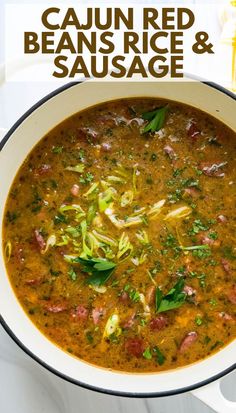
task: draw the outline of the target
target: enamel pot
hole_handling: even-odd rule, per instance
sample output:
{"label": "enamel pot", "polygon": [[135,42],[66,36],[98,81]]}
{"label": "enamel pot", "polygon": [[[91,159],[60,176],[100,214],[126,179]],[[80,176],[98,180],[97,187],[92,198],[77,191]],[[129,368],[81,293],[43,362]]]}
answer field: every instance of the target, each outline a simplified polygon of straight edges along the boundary
{"label": "enamel pot", "polygon": [[[0,257],[0,306],[1,322],[6,331],[21,348],[30,356],[46,368],[64,379],[89,389],[115,395],[134,397],[156,397],[172,395],[191,390],[197,397],[204,401],[218,412],[236,412],[236,404],[225,400],[220,390],[220,378],[236,368],[236,341],[232,342],[215,354],[203,360],[184,367],[158,373],[143,374],[119,372],[97,367],[75,358],[62,350],[46,338],[34,325],[23,310],[16,297],[10,284],[5,268],[3,256],[3,248],[1,248]],[[2,223],[5,204],[11,184],[19,168],[27,155],[39,140],[51,129],[66,118],[79,111],[102,102],[121,98],[136,97],[146,97],[165,98],[181,102],[203,110],[226,124],[235,131],[236,127],[236,107],[235,96],[213,84],[207,84],[196,80],[180,82],[155,82],[151,81],[133,82],[101,82],[89,81],[82,83],[73,83],[59,89],[43,99],[29,110],[11,129],[2,140],[0,156],[0,174],[1,178],[0,197],[0,215]]]}

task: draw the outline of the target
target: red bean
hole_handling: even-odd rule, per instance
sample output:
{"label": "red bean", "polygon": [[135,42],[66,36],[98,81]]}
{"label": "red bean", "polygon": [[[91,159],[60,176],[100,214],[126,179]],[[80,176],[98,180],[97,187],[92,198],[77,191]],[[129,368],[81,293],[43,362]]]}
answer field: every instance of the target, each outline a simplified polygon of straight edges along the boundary
{"label": "red bean", "polygon": [[137,357],[137,358],[142,356],[143,353],[145,348],[143,340],[140,338],[130,338],[126,340],[125,345],[125,350],[131,355]]}
{"label": "red bean", "polygon": [[94,324],[97,325],[99,322],[101,318],[105,313],[105,310],[101,307],[97,308],[96,308],[92,310],[92,316]]}
{"label": "red bean", "polygon": [[119,297],[119,301],[123,303],[124,304],[126,304],[130,301],[129,296],[127,292],[123,291]]}
{"label": "red bean", "polygon": [[151,330],[153,331],[157,331],[161,330],[167,326],[168,325],[168,321],[166,317],[164,316],[160,316],[151,319],[149,325]]}
{"label": "red bean", "polygon": [[231,266],[228,260],[224,259],[221,259],[221,263],[223,268],[226,273],[230,273],[231,271]]}
{"label": "red bean", "polygon": [[236,284],[234,284],[229,292],[228,292],[227,296],[229,300],[232,304],[236,304]]}
{"label": "red bean", "polygon": [[194,344],[198,337],[197,333],[195,332],[189,332],[184,338],[181,343],[179,349],[181,353],[183,353],[193,344]]}

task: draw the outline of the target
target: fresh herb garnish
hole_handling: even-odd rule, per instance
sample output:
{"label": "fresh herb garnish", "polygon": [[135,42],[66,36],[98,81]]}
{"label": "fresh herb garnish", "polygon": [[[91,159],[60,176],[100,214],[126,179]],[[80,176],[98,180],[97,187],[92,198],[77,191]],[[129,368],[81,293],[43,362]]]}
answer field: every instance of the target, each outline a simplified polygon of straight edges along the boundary
{"label": "fresh herb garnish", "polygon": [[81,182],[79,183],[85,184],[85,185],[91,182],[94,178],[93,174],[89,172],[88,172],[83,176],[81,176],[79,181]]}
{"label": "fresh herb garnish", "polygon": [[52,148],[52,153],[58,154],[62,153],[63,149],[63,146],[57,146]]}
{"label": "fresh herb garnish", "polygon": [[209,304],[213,307],[215,307],[217,304],[217,300],[214,298],[212,298],[209,300]]}
{"label": "fresh herb garnish", "polygon": [[143,353],[143,357],[148,360],[152,359],[152,354],[150,348],[151,347],[147,347],[144,351]]}
{"label": "fresh herb garnish", "polygon": [[73,268],[71,267],[68,272],[68,274],[72,281],[76,281],[77,277],[77,275]]}
{"label": "fresh herb garnish", "polygon": [[81,164],[78,164],[74,166],[69,166],[65,168],[66,170],[79,173],[83,173],[85,166],[83,163],[79,163]]}
{"label": "fresh herb garnish", "polygon": [[185,302],[186,298],[186,294],[183,290],[185,282],[183,278],[180,278],[177,282],[165,296],[163,296],[163,294],[159,287],[157,287],[156,292],[156,301],[155,299],[156,306],[156,310],[158,313],[167,311],[178,308]]}
{"label": "fresh herb garnish", "polygon": [[157,346],[156,345],[153,349],[153,351],[156,355],[156,359],[158,363],[160,366],[163,365],[166,359],[166,358]]}
{"label": "fresh herb garnish", "polygon": [[197,220],[193,220],[195,221],[193,222],[192,227],[189,231],[189,235],[195,235],[199,233],[201,231],[207,231],[209,228],[209,226],[202,223],[203,222],[199,219],[195,219]]}
{"label": "fresh herb garnish", "polygon": [[230,259],[236,259],[236,255],[233,250],[232,246],[226,246],[222,248],[223,254],[225,258]]}
{"label": "fresh herb garnish", "polygon": [[203,250],[208,250],[210,249],[208,245],[204,244],[202,245],[196,245],[184,247],[182,246],[179,247],[184,251],[188,251]]}
{"label": "fresh herb garnish", "polygon": [[13,211],[14,212],[7,211],[6,215],[8,222],[13,223],[14,223],[19,216],[19,214],[18,213]]}
{"label": "fresh herb garnish", "polygon": [[115,269],[116,265],[115,263],[105,259],[97,258],[90,258],[86,259],[78,257],[77,257],[73,259],[73,263],[77,263],[81,264],[82,270],[82,271],[87,273],[91,275],[86,279],[86,284],[88,284],[96,286],[100,286],[105,284],[106,282],[110,277]]}
{"label": "fresh herb garnish", "polygon": [[144,120],[148,120],[149,122],[144,128],[142,132],[144,133],[151,132],[156,132],[160,130],[163,126],[165,121],[165,119],[168,108],[167,106],[160,108],[150,112],[146,112],[142,114],[142,116]]}
{"label": "fresh herb garnish", "polygon": [[64,214],[58,213],[54,218],[54,224],[66,223],[67,222],[67,218]]}
{"label": "fresh herb garnish", "polygon": [[211,257],[211,249],[207,246],[209,245],[202,245],[202,247],[204,246],[209,248],[203,248],[199,249],[201,248],[196,249],[196,247],[192,252],[194,257],[201,259],[204,259],[209,257],[210,255]]}
{"label": "fresh herb garnish", "polygon": [[203,323],[203,318],[202,320],[201,316],[197,315],[195,319],[195,322],[197,326],[201,326]]}

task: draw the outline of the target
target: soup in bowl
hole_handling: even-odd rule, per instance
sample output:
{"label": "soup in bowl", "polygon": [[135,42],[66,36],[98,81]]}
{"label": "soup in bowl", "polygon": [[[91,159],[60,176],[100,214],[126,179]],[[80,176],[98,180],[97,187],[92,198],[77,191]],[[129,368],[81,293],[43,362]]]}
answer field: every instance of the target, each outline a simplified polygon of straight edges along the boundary
{"label": "soup in bowl", "polygon": [[[134,84],[122,95],[118,89],[114,95],[105,97],[100,103],[92,97],[90,104],[77,110],[75,100],[71,112],[64,115],[49,127],[22,151],[14,171],[16,175],[6,196],[3,224],[3,247],[6,270],[24,321],[54,354],[58,353],[69,369],[68,359],[86,370],[98,371],[106,375],[134,377],[133,390],[139,381],[140,373],[148,377],[169,376],[200,365],[232,347],[236,332],[235,307],[236,302],[234,213],[235,207],[235,134],[232,124],[224,124],[215,109],[210,111],[190,99],[187,90],[196,87],[203,93],[208,86],[193,82],[185,85],[187,99],[178,99],[179,88],[176,99],[164,90],[155,96],[151,91],[151,83],[135,94]],[[102,87],[89,82],[95,89]],[[105,96],[108,90],[109,82],[105,88]],[[150,386],[155,391],[155,381]],[[79,91],[84,85],[77,85]]]}

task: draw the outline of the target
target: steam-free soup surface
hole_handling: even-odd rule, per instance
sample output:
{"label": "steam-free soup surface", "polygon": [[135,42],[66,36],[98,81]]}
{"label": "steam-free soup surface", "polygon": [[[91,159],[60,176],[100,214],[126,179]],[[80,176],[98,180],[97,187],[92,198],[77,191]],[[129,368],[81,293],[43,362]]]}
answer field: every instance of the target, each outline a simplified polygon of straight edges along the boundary
{"label": "steam-free soup surface", "polygon": [[220,349],[235,338],[236,330],[235,306],[236,302],[235,197],[236,171],[235,167],[236,145],[235,133],[206,114],[178,103],[142,98],[111,102],[89,109],[66,120],[47,134],[33,150],[20,169],[11,188],[5,211],[4,226],[4,244],[8,274],[20,303],[41,332],[66,351],[84,360],[107,368],[135,372],[157,371],[171,369],[197,361]]}

